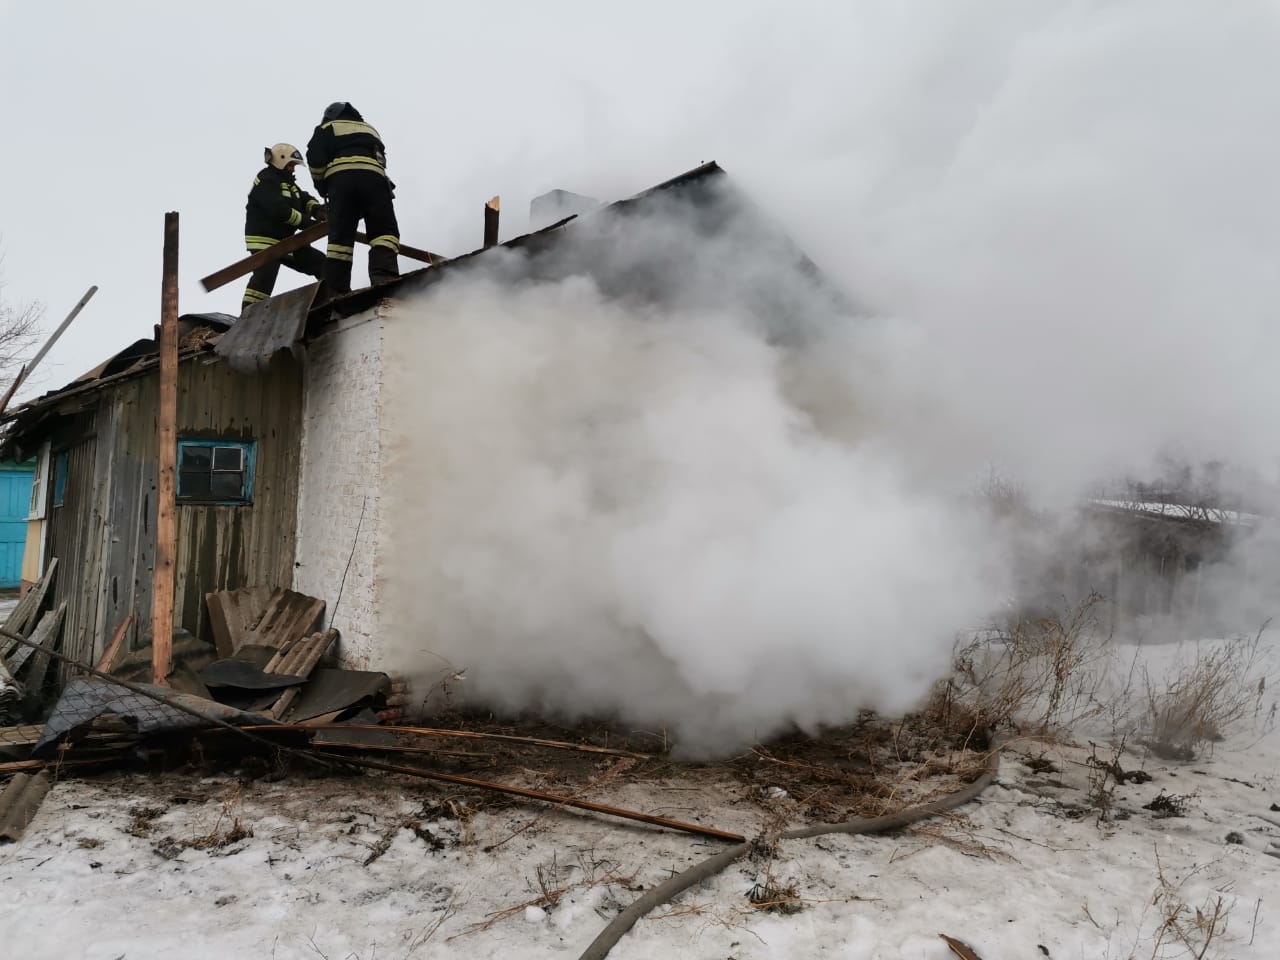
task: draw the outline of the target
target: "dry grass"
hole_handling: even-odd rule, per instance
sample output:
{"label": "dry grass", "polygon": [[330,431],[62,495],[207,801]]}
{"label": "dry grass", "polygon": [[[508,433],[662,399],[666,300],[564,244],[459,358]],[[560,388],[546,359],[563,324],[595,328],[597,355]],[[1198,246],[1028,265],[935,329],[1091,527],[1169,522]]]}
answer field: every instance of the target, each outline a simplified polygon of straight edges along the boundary
{"label": "dry grass", "polygon": [[1261,714],[1267,679],[1262,673],[1259,648],[1262,632],[1261,628],[1253,638],[1238,638],[1216,649],[1198,648],[1195,659],[1161,684],[1144,671],[1145,711],[1142,730],[1145,744],[1157,755],[1166,759],[1189,760],[1222,739],[1232,729],[1251,716],[1256,718]]}
{"label": "dry grass", "polygon": [[1230,907],[1221,895],[1211,895],[1197,908],[1187,902],[1183,894],[1183,888],[1191,874],[1174,883],[1167,878],[1157,853],[1157,885],[1152,896],[1151,906],[1156,910],[1158,919],[1153,936],[1151,960],[1157,960],[1167,954],[1166,947],[1172,947],[1181,955],[1203,960],[1209,953],[1210,948],[1225,938]]}
{"label": "dry grass", "polygon": [[953,676],[939,683],[925,712],[926,719],[959,746],[973,746],[985,731],[1011,730],[1021,734],[1046,734],[1099,714],[1105,706],[1097,697],[1102,673],[1094,668],[1103,661],[1109,637],[1099,629],[1098,612],[1104,598],[1092,594],[1086,601],[1066,611],[1033,618],[1017,618],[958,647],[953,658]]}
{"label": "dry grass", "polygon": [[503,921],[523,914],[530,908],[537,908],[550,913],[570,894],[599,886],[620,885],[632,890],[635,880],[634,874],[623,875],[617,862],[597,858],[589,852],[578,857],[576,868],[581,876],[577,881],[569,881],[566,876],[573,868],[562,870],[556,856],[550,864],[536,866],[534,880],[530,886],[535,895],[529,899],[488,914],[484,920],[471,925],[447,940],[452,941],[468,935],[484,931]]}

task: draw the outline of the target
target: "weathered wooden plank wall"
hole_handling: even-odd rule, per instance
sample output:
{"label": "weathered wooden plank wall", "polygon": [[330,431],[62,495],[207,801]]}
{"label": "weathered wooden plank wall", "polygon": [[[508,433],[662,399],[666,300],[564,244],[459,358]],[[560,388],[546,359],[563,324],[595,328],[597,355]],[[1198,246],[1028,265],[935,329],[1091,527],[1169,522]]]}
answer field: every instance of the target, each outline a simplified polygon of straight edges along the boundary
{"label": "weathered wooden plank wall", "polygon": [[[156,482],[158,377],[155,371],[105,387],[97,396],[97,405],[61,422],[53,445],[70,453],[64,506],[52,509],[48,555],[61,558],[55,601],[67,600],[66,650],[81,660],[94,660],[114,627],[131,612],[138,613],[142,635],[149,629]],[[174,623],[201,637],[207,632],[204,592],[254,585],[291,587],[294,556],[302,386],[301,367],[286,354],[261,375],[239,375],[223,361],[205,356],[184,360],[179,369],[178,430],[181,438],[257,441],[252,505],[179,504]]]}

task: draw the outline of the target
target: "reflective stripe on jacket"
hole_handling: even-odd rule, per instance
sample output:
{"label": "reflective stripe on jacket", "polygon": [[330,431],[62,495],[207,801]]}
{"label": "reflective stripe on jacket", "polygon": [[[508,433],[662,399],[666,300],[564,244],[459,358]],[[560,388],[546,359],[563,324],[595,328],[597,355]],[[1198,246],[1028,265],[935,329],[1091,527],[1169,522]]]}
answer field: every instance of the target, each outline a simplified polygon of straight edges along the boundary
{"label": "reflective stripe on jacket", "polygon": [[334,174],[351,170],[366,170],[386,175],[385,147],[376,129],[362,120],[348,119],[338,119],[325,122],[316,127],[307,147],[306,155],[313,182],[321,196],[326,194],[325,180]]}
{"label": "reflective stripe on jacket", "polygon": [[298,186],[294,178],[287,172],[268,165],[255,178],[246,202],[245,235],[246,246],[251,250],[262,249],[293,234],[302,224],[304,220],[320,202]]}

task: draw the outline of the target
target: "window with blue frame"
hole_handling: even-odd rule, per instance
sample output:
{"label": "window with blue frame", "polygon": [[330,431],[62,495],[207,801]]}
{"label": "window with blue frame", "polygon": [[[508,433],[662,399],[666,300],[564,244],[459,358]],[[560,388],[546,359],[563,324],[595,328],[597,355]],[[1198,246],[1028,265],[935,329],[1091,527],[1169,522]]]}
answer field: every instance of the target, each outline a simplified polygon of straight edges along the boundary
{"label": "window with blue frame", "polygon": [[177,502],[191,503],[247,504],[252,502],[256,453],[256,444],[252,442],[194,439],[180,439],[178,443],[177,470]]}

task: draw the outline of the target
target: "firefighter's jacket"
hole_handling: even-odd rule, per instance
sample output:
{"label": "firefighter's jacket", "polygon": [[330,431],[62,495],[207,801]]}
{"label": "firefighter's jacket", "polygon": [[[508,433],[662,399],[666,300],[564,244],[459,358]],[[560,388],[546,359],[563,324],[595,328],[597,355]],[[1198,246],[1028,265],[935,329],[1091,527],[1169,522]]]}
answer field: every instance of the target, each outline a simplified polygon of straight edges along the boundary
{"label": "firefighter's jacket", "polygon": [[264,249],[293,234],[321,202],[298,186],[292,173],[268,165],[256,176],[246,204],[245,234],[246,247],[250,250]]}
{"label": "firefighter's jacket", "polygon": [[327,179],[343,171],[360,170],[386,175],[385,147],[375,128],[359,119],[340,118],[317,125],[307,146],[306,157],[313,182],[321,196],[327,196]]}

